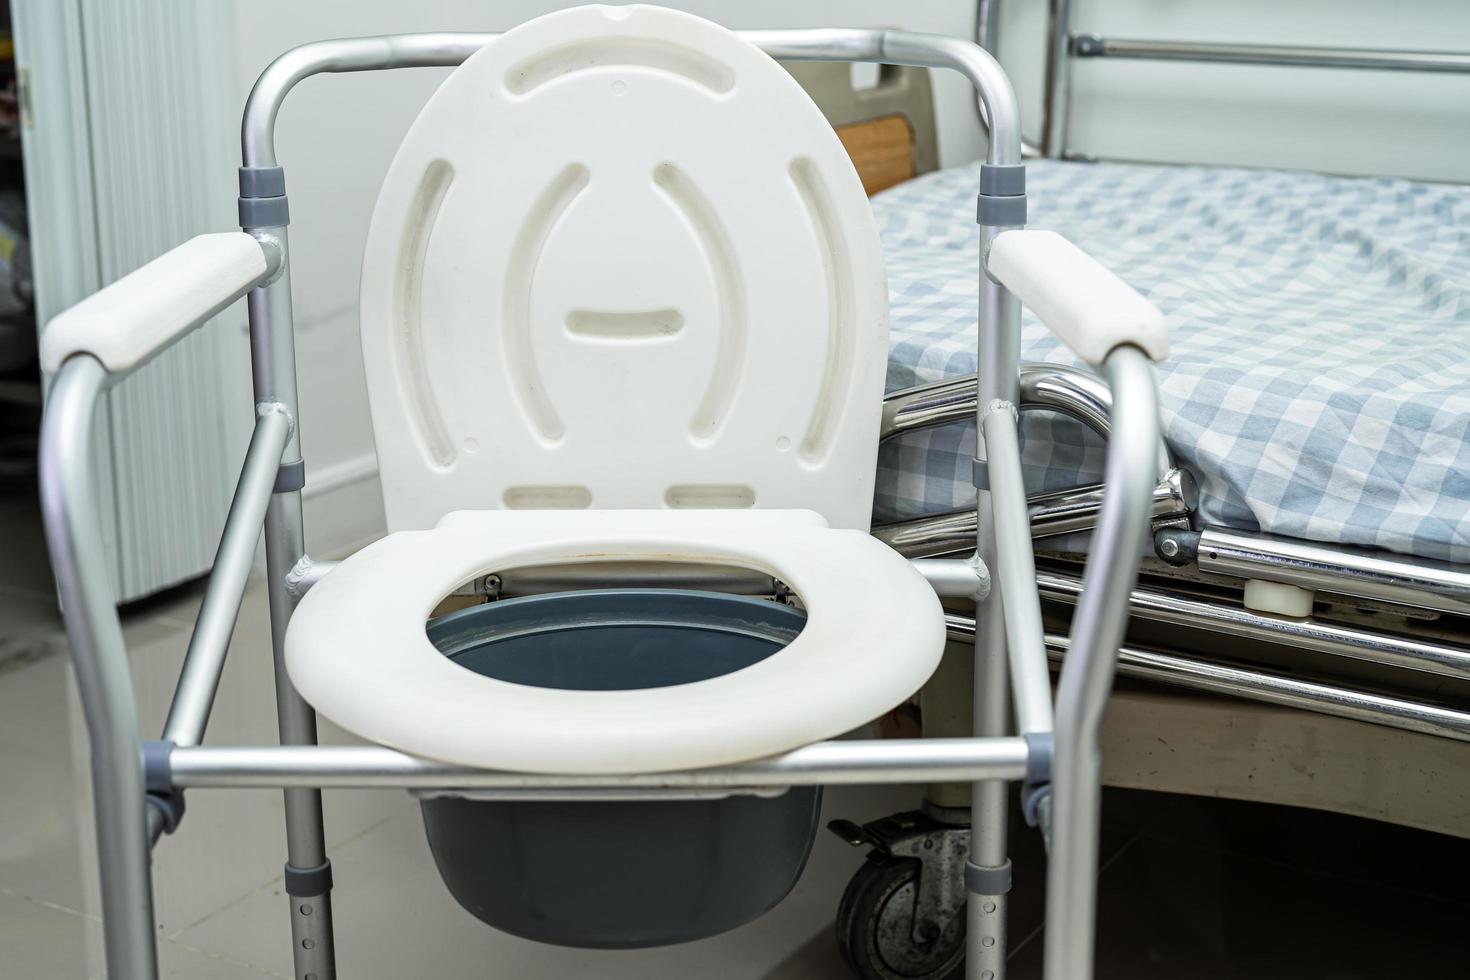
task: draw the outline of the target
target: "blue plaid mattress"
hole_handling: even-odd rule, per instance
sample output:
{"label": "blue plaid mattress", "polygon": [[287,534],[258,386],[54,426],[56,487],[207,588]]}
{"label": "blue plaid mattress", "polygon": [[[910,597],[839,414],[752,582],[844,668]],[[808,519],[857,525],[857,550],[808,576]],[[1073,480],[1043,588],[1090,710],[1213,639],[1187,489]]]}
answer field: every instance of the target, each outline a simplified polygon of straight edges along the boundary
{"label": "blue plaid mattress", "polygon": [[[1038,161],[1027,164],[1032,226],[1062,232],[1158,304],[1169,321],[1173,354],[1158,370],[1165,437],[1177,460],[1198,478],[1203,522],[1327,543],[1374,547],[1433,558],[1470,562],[1470,187],[1253,170]],[[925,175],[873,198],[886,255],[892,303],[892,345],[887,380],[889,391],[975,371],[977,232],[973,219],[978,170],[971,166]],[[952,426],[893,439],[880,452],[874,519],[890,521],[969,506],[973,426]],[[1104,446],[1080,425],[1058,416],[1031,413],[1022,418],[1023,453],[1031,489],[1071,486],[1100,479]],[[1076,359],[1027,312],[1024,321],[1022,360],[1076,364]]]}

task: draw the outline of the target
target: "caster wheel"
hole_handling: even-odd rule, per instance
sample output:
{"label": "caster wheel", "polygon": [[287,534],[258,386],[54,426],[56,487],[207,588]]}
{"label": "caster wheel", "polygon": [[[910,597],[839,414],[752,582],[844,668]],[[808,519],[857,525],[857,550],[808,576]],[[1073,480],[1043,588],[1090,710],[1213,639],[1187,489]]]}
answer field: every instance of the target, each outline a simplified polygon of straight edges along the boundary
{"label": "caster wheel", "polygon": [[952,916],[950,922],[916,921],[919,862],[913,859],[873,856],[862,865],[845,890],[837,914],[836,930],[839,949],[852,974],[861,980],[962,980],[965,963],[965,927],[963,914]]}

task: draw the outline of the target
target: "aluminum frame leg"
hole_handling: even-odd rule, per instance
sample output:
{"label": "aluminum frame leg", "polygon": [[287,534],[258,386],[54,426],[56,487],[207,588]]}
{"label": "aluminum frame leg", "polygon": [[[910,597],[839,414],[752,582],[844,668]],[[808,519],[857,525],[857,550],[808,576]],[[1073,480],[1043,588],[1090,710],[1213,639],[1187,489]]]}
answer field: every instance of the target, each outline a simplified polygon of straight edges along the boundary
{"label": "aluminum frame leg", "polygon": [[[334,980],[336,975],[331,899],[331,870],[326,853],[321,790],[289,787],[283,791],[287,839],[286,892],[289,900],[294,969],[297,980]],[[266,518],[267,570],[279,736],[282,745],[317,745],[316,715],[291,684],[284,662],[284,636],[295,602],[286,589],[287,576],[303,553],[300,492],[296,491],[274,496]]]}
{"label": "aluminum frame leg", "polygon": [[68,599],[63,609],[88,730],[107,976],[113,980],[157,980],[157,961],[151,871],[151,842],[139,718],[98,517],[96,486],[90,466],[93,428],[98,399],[108,379],[103,364],[88,355],[75,355],[64,364],[51,388],[42,435],[40,484],[50,555],[60,593]]}
{"label": "aluminum frame leg", "polygon": [[[290,911],[294,970],[297,980],[335,980],[335,953],[330,895],[331,869],[326,853],[320,789],[290,788],[284,790],[287,855],[285,879]],[[293,687],[284,662],[284,637],[296,600],[288,589],[288,578],[305,554],[300,486],[275,492],[266,510],[264,529],[278,727],[281,745],[316,745],[317,733],[315,713]],[[270,238],[281,251],[281,273],[276,280],[251,292],[248,300],[256,402],[278,403],[295,417],[298,405],[287,235],[285,226],[246,230]],[[300,425],[294,428],[284,453],[283,470],[300,464]]]}
{"label": "aluminum frame leg", "polygon": [[[1008,833],[1009,782],[1000,780],[989,780],[973,783],[971,807],[971,849],[966,868],[967,914],[966,980],[997,980],[1004,977],[1007,948],[1007,910],[1010,870],[1007,839]],[[980,737],[1010,734],[1011,688],[1004,616],[998,589],[976,606],[973,732]],[[981,527],[990,527],[990,492],[977,492]],[[993,536],[985,535],[981,541],[981,559],[990,562],[995,548]]]}
{"label": "aluminum frame leg", "polygon": [[1093,539],[1071,633],[1071,649],[1062,669],[1059,684],[1053,779],[1053,822],[1047,888],[1044,976],[1047,980],[1091,980],[1094,965],[1101,798],[1101,726],[1128,618],[1128,596],[1137,580],[1139,544],[1148,528],[1148,485],[1152,478],[1152,446],[1160,425],[1151,363],[1140,349],[1123,343],[1108,356],[1104,367],[1115,394],[1115,426],[1108,450],[1102,518]]}

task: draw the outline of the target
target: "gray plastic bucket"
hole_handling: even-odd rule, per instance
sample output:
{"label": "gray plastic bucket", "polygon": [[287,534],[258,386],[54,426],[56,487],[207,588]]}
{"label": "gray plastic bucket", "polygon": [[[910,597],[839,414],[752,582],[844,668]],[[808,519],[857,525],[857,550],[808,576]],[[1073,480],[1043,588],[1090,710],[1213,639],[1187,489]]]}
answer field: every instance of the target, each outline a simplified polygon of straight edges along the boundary
{"label": "gray plastic bucket", "polygon": [[[514,802],[432,797],[421,804],[431,851],[449,892],[473,915],[505,932],[548,943],[595,948],[637,948],[696,940],[734,928],[768,911],[790,892],[806,862],[817,828],[821,788],[799,786],[777,797],[631,802]],[[447,656],[476,673],[515,683],[574,690],[626,690],[689,683],[727,674],[765,659],[797,636],[805,614],[772,601],[716,593],[664,590],[569,591],[493,602],[442,616],[428,624],[428,638]]]}

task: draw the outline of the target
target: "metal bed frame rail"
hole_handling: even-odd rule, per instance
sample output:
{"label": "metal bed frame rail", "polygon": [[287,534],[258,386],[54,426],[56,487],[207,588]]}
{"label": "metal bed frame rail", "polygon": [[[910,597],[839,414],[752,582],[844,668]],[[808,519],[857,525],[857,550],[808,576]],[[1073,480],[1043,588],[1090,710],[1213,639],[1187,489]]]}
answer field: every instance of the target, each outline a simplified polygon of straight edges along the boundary
{"label": "metal bed frame rail", "polygon": [[[1198,500],[1192,478],[1173,464],[1162,444],[1151,513],[1157,555],[1172,565],[1189,567],[1224,581],[1260,580],[1296,586],[1324,597],[1381,603],[1461,616],[1470,615],[1470,571],[1452,563],[1345,548],[1212,527],[1189,531]],[[1207,601],[1166,590],[1139,587],[1129,595],[1133,619],[1289,647],[1316,654],[1470,681],[1470,649],[1427,638],[1381,632],[1353,625],[1266,614],[1233,603]],[[1119,671],[1125,676],[1460,740],[1470,740],[1470,711],[1383,692],[1310,681],[1240,664],[1126,648],[1120,654]],[[1073,417],[1105,438],[1113,431],[1111,392],[1095,375],[1059,364],[1022,364],[1020,371],[1020,410],[1052,411]],[[967,422],[973,409],[974,383],[968,375],[894,392],[884,400],[883,439],[925,428]],[[962,510],[875,526],[873,534],[914,560],[965,550],[975,529],[975,512]],[[1033,538],[1040,540],[1095,527],[1101,485],[1033,494],[1028,499]],[[1075,576],[1042,570],[1035,579],[1043,599],[1075,606],[1083,587]],[[972,621],[950,615],[951,637],[968,643],[975,633]],[[1048,638],[1048,651],[1056,662],[1066,645]]]}
{"label": "metal bed frame rail", "polygon": [[[299,46],[269,65],[250,94],[242,124],[241,223],[265,259],[251,255],[252,280],[207,296],[214,305],[152,334],[139,360],[110,366],[84,346],[69,354],[57,370],[43,424],[40,466],[44,516],[89,733],[107,971],[112,980],[151,980],[157,975],[150,847],[183,817],[182,790],[192,786],[274,786],[285,790],[286,879],[296,977],[329,980],[335,976],[328,860],[322,826],[321,787],[388,786],[578,798],[640,789],[658,793],[762,792],[811,782],[973,782],[972,841],[967,878],[968,974],[975,980],[1000,978],[1005,969],[1007,783],[1021,778],[1050,799],[1051,857],[1048,872],[1047,978],[1085,980],[1092,970],[1099,794],[1099,725],[1111,684],[1161,452],[1153,377],[1143,351],[1123,343],[1105,361],[1117,430],[1109,444],[1105,490],[1088,499],[1097,527],[1054,714],[1012,411],[1019,399],[1019,304],[982,266],[977,336],[983,373],[970,386],[969,416],[980,426],[994,490],[980,490],[970,537],[975,559],[916,563],[941,594],[975,598],[975,737],[894,742],[827,742],[742,766],[648,776],[584,779],[466,770],[375,748],[318,747],[315,714],[290,683],[282,657],[285,628],[300,597],[332,567],[305,554],[301,497],[303,483],[284,176],[275,154],[274,125],[283,99],[299,81],[318,73],[458,65],[496,35],[445,33],[334,40]],[[247,297],[257,422],[161,741],[143,742],[103,545],[91,446],[96,405],[104,389],[241,295]],[[744,32],[775,58],[872,62],[956,69],[972,83],[991,130],[988,165],[1012,169],[1021,163],[1020,115],[1009,82],[991,55],[965,40],[892,31],[831,29]],[[201,745],[262,524],[264,532],[280,746],[217,748]],[[1009,225],[981,225],[985,247]],[[1094,379],[1088,383],[1095,399],[1109,395]]]}
{"label": "metal bed frame rail", "polygon": [[[1470,72],[1470,52],[1263,44],[1196,42],[1181,40],[1124,39],[1072,32],[1073,0],[1050,0],[1048,15],[1048,42],[1043,95],[1042,138],[1034,153],[1051,158],[1066,158],[1072,59],[1099,58],[1206,63],[1466,74]],[[1000,0],[977,0],[976,42],[994,54],[999,36]]]}

